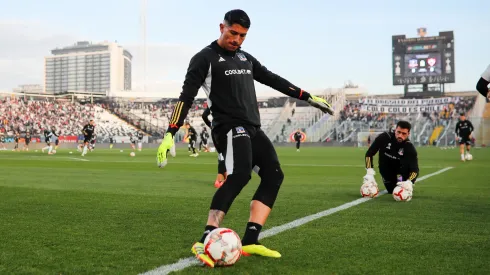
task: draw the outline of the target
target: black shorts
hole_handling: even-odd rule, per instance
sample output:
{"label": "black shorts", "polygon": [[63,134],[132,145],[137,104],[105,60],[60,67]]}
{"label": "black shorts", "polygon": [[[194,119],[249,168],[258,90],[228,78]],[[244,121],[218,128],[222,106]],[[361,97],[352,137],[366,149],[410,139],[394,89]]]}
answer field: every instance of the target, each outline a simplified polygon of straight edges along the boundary
{"label": "black shorts", "polygon": [[471,145],[471,140],[469,136],[467,137],[461,137],[459,140],[459,144],[462,145]]}
{"label": "black shorts", "polygon": [[25,140],[25,145],[29,145],[30,141],[29,140]]}
{"label": "black shorts", "polygon": [[55,144],[57,147],[59,144],[59,139],[56,139]]}
{"label": "black shorts", "polygon": [[84,136],[84,143],[90,143],[90,142],[92,138],[92,136]]}
{"label": "black shorts", "polygon": [[196,139],[189,139],[189,145],[192,147],[194,147],[197,141]]}
{"label": "black shorts", "polygon": [[207,139],[201,139],[201,141],[203,144],[207,144]]}
{"label": "black shorts", "polygon": [[280,165],[276,152],[271,142],[264,132],[258,127],[243,125],[245,126],[233,126],[221,125],[212,130],[213,139],[216,141],[215,146],[220,154],[224,157],[225,164],[228,175],[235,174],[251,175],[252,169],[259,173],[258,167],[261,170],[277,169]]}

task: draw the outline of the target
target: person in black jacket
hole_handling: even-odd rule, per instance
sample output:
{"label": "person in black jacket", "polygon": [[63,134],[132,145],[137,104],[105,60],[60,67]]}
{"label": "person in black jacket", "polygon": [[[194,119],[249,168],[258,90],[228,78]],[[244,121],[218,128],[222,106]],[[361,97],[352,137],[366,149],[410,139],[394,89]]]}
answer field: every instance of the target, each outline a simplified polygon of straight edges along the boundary
{"label": "person in black jacket", "polygon": [[401,185],[406,189],[414,190],[412,186],[415,182],[419,173],[418,159],[416,150],[414,146],[408,138],[411,130],[411,124],[406,121],[398,121],[394,132],[390,130],[380,134],[375,138],[365,155],[366,176],[364,176],[364,181],[368,180],[375,183],[374,176],[375,174],[373,160],[373,156],[379,152],[379,171],[382,177],[383,182],[386,188],[387,192],[391,194],[397,185]]}
{"label": "person in black jacket", "polygon": [[271,142],[261,128],[260,118],[254,81],[255,80],[289,96],[305,101],[326,113],[333,114],[333,110],[328,102],[321,98],[312,95],[270,71],[255,58],[241,48],[251,24],[248,16],[243,10],[233,10],[226,13],[223,21],[220,25],[221,36],[192,57],[187,72],[181,94],[172,114],[168,129],[157,152],[157,163],[159,167],[167,166],[167,154],[174,145],[173,137],[184,121],[201,86],[206,93],[213,118],[212,133],[218,146],[224,157],[228,176],[225,182],[216,192],[212,200],[204,233],[200,240],[193,245],[192,250],[199,260],[210,267],[214,267],[214,262],[204,251],[204,240],[211,231],[218,228],[236,197],[250,180],[252,169],[258,171],[261,181],[251,203],[250,217],[242,241],[242,249],[245,253],[277,258],[281,256],[279,252],[269,249],[258,242],[258,236],[272,209],[284,177],[276,152]]}
{"label": "person in black jacket", "polygon": [[487,103],[490,98],[490,93],[488,87],[488,86],[490,83],[490,64],[482,74],[476,86],[477,91],[485,97],[487,98]]}

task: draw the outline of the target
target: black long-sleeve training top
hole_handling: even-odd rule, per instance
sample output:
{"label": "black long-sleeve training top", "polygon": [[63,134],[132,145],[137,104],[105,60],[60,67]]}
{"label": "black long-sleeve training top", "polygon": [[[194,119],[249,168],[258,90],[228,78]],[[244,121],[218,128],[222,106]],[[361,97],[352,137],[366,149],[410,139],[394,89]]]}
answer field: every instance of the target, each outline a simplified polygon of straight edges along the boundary
{"label": "black long-sleeve training top", "polygon": [[470,135],[474,130],[474,128],[472,124],[469,120],[460,121],[462,120],[458,121],[455,128],[455,132],[458,137],[464,138],[468,138]]}
{"label": "black long-sleeve training top", "polygon": [[182,125],[200,87],[207,93],[208,103],[213,119],[213,127],[223,124],[239,125],[243,124],[255,126],[260,126],[260,117],[254,82],[255,80],[289,96],[303,100],[308,100],[309,94],[285,79],[271,72],[250,54],[240,49],[233,51],[228,51],[222,48],[215,41],[192,57],[186,74],[182,92],[172,114],[168,131],[174,134]]}
{"label": "black long-sleeve training top", "polygon": [[477,83],[476,87],[477,91],[485,97],[487,97],[487,96],[489,92],[488,86],[490,83],[490,64],[482,74],[481,77]]}
{"label": "black long-sleeve training top", "polygon": [[367,151],[365,157],[365,162],[366,168],[374,168],[373,161],[373,157],[379,150],[379,168],[381,174],[388,174],[399,173],[402,168],[408,172],[409,177],[403,180],[409,180],[414,181],[417,177],[419,172],[417,152],[413,144],[408,140],[400,143],[396,141],[395,133],[391,132],[384,132],[377,136]]}

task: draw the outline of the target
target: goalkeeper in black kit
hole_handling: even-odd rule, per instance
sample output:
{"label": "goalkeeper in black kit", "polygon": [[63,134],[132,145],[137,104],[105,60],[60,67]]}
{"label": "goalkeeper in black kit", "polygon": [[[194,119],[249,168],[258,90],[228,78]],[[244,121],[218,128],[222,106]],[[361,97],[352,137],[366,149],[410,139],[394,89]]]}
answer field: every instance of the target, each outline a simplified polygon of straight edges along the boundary
{"label": "goalkeeper in black kit", "polygon": [[256,170],[261,179],[250,204],[250,214],[242,239],[242,253],[278,258],[282,257],[280,253],[261,244],[258,239],[277,198],[284,176],[274,146],[261,128],[260,115],[254,81],[264,84],[284,94],[306,102],[332,116],[334,112],[329,103],[323,99],[312,95],[270,71],[253,56],[241,48],[251,24],[249,16],[243,10],[233,10],[226,13],[222,22],[219,26],[220,37],[194,55],[189,64],[182,91],[173,113],[166,133],[157,153],[157,164],[161,169],[167,165],[167,151],[172,155],[171,149],[174,145],[174,136],[184,121],[201,86],[207,95],[212,117],[212,134],[224,158],[228,177],[212,198],[203,234],[190,249],[199,261],[213,268],[216,262],[206,253],[204,243],[208,234],[220,226],[236,198],[251,178],[251,172]]}
{"label": "goalkeeper in black kit", "polygon": [[388,193],[392,194],[396,186],[400,186],[410,191],[413,191],[413,186],[419,174],[418,159],[416,150],[412,143],[408,139],[412,125],[406,121],[399,121],[396,126],[395,131],[390,131],[382,133],[376,137],[366,153],[365,158],[365,164],[367,172],[364,178],[364,182],[369,181],[375,183],[374,176],[375,174],[373,162],[373,157],[379,150],[379,170],[384,184]]}

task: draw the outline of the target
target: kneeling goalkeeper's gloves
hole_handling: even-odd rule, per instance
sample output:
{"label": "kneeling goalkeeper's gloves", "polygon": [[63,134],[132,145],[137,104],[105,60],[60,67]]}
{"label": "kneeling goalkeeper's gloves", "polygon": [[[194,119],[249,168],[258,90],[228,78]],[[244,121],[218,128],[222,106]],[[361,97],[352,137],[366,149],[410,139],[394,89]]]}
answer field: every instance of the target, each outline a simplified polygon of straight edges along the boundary
{"label": "kneeling goalkeeper's gloves", "polygon": [[163,140],[158,149],[157,154],[157,164],[159,168],[164,168],[167,164],[167,156],[170,151],[171,156],[176,156],[175,150],[175,146],[173,137],[171,133],[167,132],[165,135]]}
{"label": "kneeling goalkeeper's gloves", "polygon": [[412,181],[408,180],[404,181],[402,181],[397,183],[397,186],[399,186],[408,191],[413,192],[413,185]]}
{"label": "kneeling goalkeeper's gloves", "polygon": [[375,170],[372,168],[368,168],[366,172],[366,175],[363,177],[363,181],[364,183],[369,182],[376,184],[376,182],[374,177],[375,173]]}
{"label": "kneeling goalkeeper's gloves", "polygon": [[335,114],[334,113],[334,111],[329,103],[325,100],[321,98],[316,96],[310,95],[310,96],[307,101],[310,105],[314,107],[319,109],[325,113],[329,113],[331,115]]}

